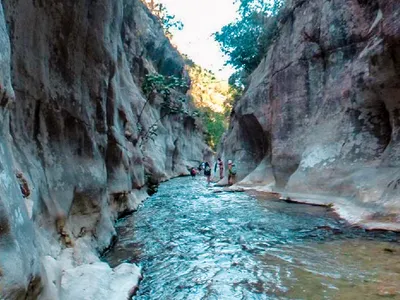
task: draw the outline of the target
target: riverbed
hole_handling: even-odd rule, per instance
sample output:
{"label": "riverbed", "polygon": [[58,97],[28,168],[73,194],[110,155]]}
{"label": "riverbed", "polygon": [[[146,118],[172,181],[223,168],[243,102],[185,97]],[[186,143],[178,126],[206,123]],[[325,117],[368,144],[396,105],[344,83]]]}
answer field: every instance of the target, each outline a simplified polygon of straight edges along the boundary
{"label": "riverbed", "polygon": [[204,178],[198,177],[194,179],[183,177],[172,180],[161,185],[158,192],[147,200],[133,215],[117,222],[118,241],[113,249],[103,258],[113,266],[123,262],[135,263],[142,267],[143,278],[135,299],[381,299],[385,297],[400,299],[400,235],[393,232],[368,232],[362,229],[350,226],[325,207],[288,203],[272,198],[257,198],[245,193],[217,192],[216,188],[207,185]]}

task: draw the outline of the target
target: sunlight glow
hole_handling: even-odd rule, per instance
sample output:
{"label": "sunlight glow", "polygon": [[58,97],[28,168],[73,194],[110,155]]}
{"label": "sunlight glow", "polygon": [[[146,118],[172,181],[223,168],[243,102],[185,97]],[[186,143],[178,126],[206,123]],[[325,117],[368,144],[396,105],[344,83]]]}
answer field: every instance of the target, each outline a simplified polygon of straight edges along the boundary
{"label": "sunlight glow", "polygon": [[236,11],[237,7],[232,0],[160,0],[161,3],[165,5],[170,14],[176,15],[176,18],[180,20],[184,23],[184,27],[182,31],[173,31],[174,36],[172,41],[178,48],[181,53],[186,54],[197,64],[215,73],[219,78],[227,80],[233,72],[232,68],[228,66],[224,66],[226,59],[219,49],[218,43],[214,41],[212,34],[222,28],[222,27],[235,19],[237,15]]}

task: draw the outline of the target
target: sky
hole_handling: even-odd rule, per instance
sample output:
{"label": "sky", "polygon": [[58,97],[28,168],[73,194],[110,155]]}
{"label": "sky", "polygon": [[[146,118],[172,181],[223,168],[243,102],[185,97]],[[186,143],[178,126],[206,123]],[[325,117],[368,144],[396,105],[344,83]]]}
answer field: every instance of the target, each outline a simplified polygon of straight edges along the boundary
{"label": "sky", "polygon": [[232,2],[235,0],[159,0],[165,6],[170,14],[175,15],[177,19],[183,22],[184,26],[183,30],[179,31],[173,31],[173,42],[178,48],[181,53],[186,54],[197,64],[214,72],[218,78],[227,80],[233,72],[233,69],[224,65],[226,60],[219,48],[218,44],[211,35],[236,18],[236,5]]}

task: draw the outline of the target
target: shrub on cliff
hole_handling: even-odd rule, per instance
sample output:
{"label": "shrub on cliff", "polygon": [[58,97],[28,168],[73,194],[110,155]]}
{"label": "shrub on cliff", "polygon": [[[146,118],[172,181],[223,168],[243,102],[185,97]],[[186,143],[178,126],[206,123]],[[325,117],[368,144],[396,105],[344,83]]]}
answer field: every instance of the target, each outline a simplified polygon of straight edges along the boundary
{"label": "shrub on cliff", "polygon": [[149,8],[150,12],[158,18],[164,30],[165,34],[169,39],[173,36],[172,31],[175,30],[182,30],[184,26],[182,22],[179,20],[177,20],[175,15],[170,14],[168,10],[165,5],[162,4],[155,0],[142,0],[143,3]]}
{"label": "shrub on cliff", "polygon": [[[138,117],[138,133],[141,147],[150,139],[154,139],[157,135],[158,123],[167,116],[175,114],[189,114],[184,105],[186,101],[186,97],[183,96],[176,99],[171,96],[172,89],[178,90],[181,89],[187,89],[187,83],[184,79],[173,76],[166,76],[157,73],[146,75],[145,79],[142,86],[142,91],[146,97],[146,101],[141,110]],[[146,129],[141,126],[141,117],[147,105],[153,97],[159,95],[162,99],[160,117],[156,120]]]}

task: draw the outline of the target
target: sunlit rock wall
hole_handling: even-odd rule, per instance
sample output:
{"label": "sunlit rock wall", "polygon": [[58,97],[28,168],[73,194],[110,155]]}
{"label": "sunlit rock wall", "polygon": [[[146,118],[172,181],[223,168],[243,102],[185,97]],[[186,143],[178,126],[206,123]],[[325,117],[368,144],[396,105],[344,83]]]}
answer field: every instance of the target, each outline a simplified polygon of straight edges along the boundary
{"label": "sunlit rock wall", "polygon": [[270,48],[265,58],[251,76],[251,80],[242,99],[234,107],[230,127],[223,144],[224,159],[233,159],[237,162],[239,171],[238,180],[244,179],[242,184],[260,185],[270,190],[303,194],[342,197],[361,207],[370,207],[373,214],[364,218],[374,218],[382,214],[400,213],[400,2],[395,0],[322,0],[292,0],[280,16],[279,35]]}
{"label": "sunlit rock wall", "polygon": [[[94,254],[106,248],[115,234],[113,223],[118,214],[133,210],[146,195],[146,186],[187,172],[187,167],[196,165],[210,152],[202,140],[202,133],[191,115],[175,114],[158,121],[162,113],[162,98],[156,95],[139,116],[146,101],[141,91],[144,75],[155,72],[181,77],[189,82],[182,59],[164,35],[159,23],[138,0],[97,1],[17,0],[2,0],[0,4],[0,256],[0,299],[35,299],[40,295],[44,299],[73,299],[61,277],[67,265],[71,268],[86,263],[97,263]],[[138,128],[147,129],[157,121],[158,128],[154,141],[141,142]],[[182,97],[186,91],[175,91],[173,97]],[[75,287],[74,294],[79,294],[79,287]],[[65,263],[57,262],[61,255]],[[104,273],[113,274],[111,270]]]}

